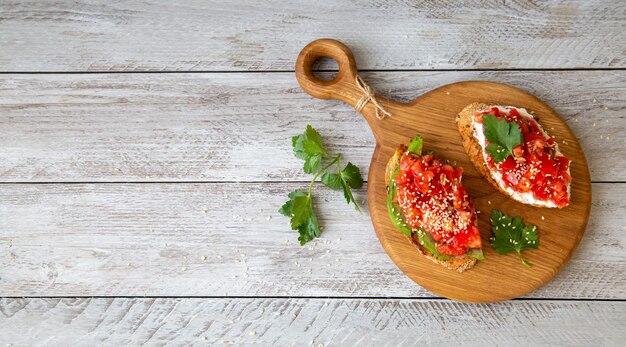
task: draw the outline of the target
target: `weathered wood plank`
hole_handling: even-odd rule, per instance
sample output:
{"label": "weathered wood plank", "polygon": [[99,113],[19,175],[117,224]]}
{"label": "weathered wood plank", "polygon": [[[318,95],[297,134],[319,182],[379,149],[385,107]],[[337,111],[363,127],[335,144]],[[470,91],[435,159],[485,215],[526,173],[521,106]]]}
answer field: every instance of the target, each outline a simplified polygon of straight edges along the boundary
{"label": "weathered wood plank", "polygon": [[497,345],[516,346],[541,345],[620,346],[626,337],[626,302],[542,301],[513,301],[489,305],[477,305],[430,299],[422,300],[364,299],[344,300],[322,299],[216,299],[88,298],[80,299],[0,299],[2,341],[13,346],[54,345],[90,346],[97,345],[113,346],[168,345],[201,346],[207,345],[310,346],[348,346],[357,345],[380,346],[448,345]]}
{"label": "weathered wood plank", "polygon": [[79,1],[3,1],[0,5],[0,67],[4,71],[123,71],[174,70],[178,71],[207,70],[292,70],[297,53],[307,43],[317,38],[331,36],[351,45],[361,69],[415,69],[590,68],[624,67],[626,63],[624,22],[626,5],[623,1],[551,1],[538,3],[529,1],[409,2],[321,0],[312,5],[310,1],[193,1],[177,2],[156,0],[103,2]]}
{"label": "weathered wood plank", "polygon": [[[302,131],[309,122],[320,130],[331,150],[345,152],[346,158],[366,171],[373,151],[374,139],[365,121],[349,106],[337,102],[317,100],[301,92],[292,73],[262,73],[258,74],[144,74],[0,75],[0,182],[19,182],[164,181],[278,181],[311,179],[301,171],[301,162],[292,156],[290,137]],[[615,153],[626,153],[626,141],[622,135],[626,130],[626,71],[512,72],[475,72],[400,72],[364,73],[364,78],[382,94],[406,101],[437,86],[461,80],[497,80],[521,87],[543,99],[565,118],[579,138],[587,154],[593,181],[626,181],[626,161],[615,161]]]}
{"label": "weathered wood plank", "polygon": [[[121,296],[317,296],[428,297],[433,295],[412,282],[399,271],[384,252],[377,239],[367,212],[359,214],[346,204],[340,193],[316,186],[317,208],[324,229],[323,238],[303,247],[297,244],[297,234],[289,229],[287,219],[276,212],[292,189],[305,187],[305,183],[223,184],[148,184],[6,184],[0,186],[0,296]],[[626,259],[623,250],[626,245],[626,214],[626,184],[594,183],[593,209],[587,232],[571,261],[549,284],[528,296],[536,298],[593,298],[626,299]],[[359,201],[366,199],[363,188],[355,193]],[[514,271],[525,271],[521,266]]]}

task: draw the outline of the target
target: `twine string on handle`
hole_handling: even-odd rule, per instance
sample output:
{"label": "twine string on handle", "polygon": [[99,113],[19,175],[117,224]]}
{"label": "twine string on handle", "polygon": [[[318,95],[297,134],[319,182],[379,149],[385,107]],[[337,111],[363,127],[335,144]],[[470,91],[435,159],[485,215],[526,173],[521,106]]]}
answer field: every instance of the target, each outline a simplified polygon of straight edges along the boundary
{"label": "twine string on handle", "polygon": [[355,79],[356,84],[359,89],[363,92],[362,96],[355,106],[355,109],[360,113],[367,103],[370,102],[375,106],[376,116],[380,121],[387,117],[391,117],[391,113],[384,108],[380,104],[375,97],[375,92],[357,75]]}

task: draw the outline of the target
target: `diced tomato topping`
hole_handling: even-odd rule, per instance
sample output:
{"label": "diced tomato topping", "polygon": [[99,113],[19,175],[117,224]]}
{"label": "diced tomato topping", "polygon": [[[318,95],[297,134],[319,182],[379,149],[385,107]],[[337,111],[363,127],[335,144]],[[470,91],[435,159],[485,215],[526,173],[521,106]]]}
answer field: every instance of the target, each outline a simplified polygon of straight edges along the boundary
{"label": "diced tomato topping", "polygon": [[493,114],[499,119],[505,119],[509,122],[515,122],[519,125],[523,138],[522,143],[513,148],[513,156],[509,156],[502,163],[495,163],[491,157],[487,156],[487,165],[501,173],[505,185],[518,192],[531,192],[536,199],[553,202],[558,207],[566,207],[569,203],[569,195],[567,187],[571,181],[569,171],[570,161],[558,152],[556,143],[553,137],[546,136],[535,119],[524,116],[515,108],[501,110],[495,107],[488,110],[477,113],[474,119],[481,119],[486,114]]}
{"label": "diced tomato topping", "polygon": [[426,232],[430,233],[437,244],[437,249],[440,253],[450,255],[463,255],[471,248],[478,248],[482,246],[477,226],[477,216],[473,205],[461,181],[463,171],[438,158],[431,155],[418,156],[411,153],[404,153],[401,159],[400,170],[395,180],[397,187],[397,202],[403,211],[408,225],[413,229],[420,228]]}

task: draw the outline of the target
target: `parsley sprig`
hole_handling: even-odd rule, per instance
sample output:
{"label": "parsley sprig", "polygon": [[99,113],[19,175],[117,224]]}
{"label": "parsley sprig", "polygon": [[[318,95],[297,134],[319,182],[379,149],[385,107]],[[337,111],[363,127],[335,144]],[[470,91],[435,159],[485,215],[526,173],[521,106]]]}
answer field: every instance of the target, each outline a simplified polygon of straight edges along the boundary
{"label": "parsley sprig", "polygon": [[498,254],[506,254],[515,251],[524,266],[530,269],[531,265],[522,256],[521,251],[525,249],[538,249],[538,237],[537,228],[534,224],[525,226],[519,216],[512,218],[498,210],[494,209],[491,214],[491,220],[493,236],[490,240],[491,245]]}
{"label": "parsley sprig", "polygon": [[[308,125],[305,132],[292,138],[292,145],[295,156],[304,160],[303,170],[307,173],[311,174],[315,173],[307,192],[300,190],[296,190],[288,194],[289,200],[278,210],[282,214],[291,218],[290,223],[291,228],[299,232],[298,240],[302,245],[320,236],[321,232],[317,218],[313,209],[312,198],[312,190],[315,181],[321,176],[321,183],[334,190],[342,189],[346,200],[348,204],[353,203],[358,212],[360,209],[350,189],[362,188],[363,182],[359,168],[349,162],[341,169],[341,154],[334,155],[328,154],[324,148],[321,136],[312,126]],[[336,172],[329,172],[332,166],[336,166]],[[322,161],[328,161],[327,165],[322,166]]]}
{"label": "parsley sprig", "polygon": [[523,139],[519,125],[515,121],[507,122],[506,118],[498,121],[497,117],[491,114],[487,114],[483,116],[484,135],[490,144],[485,149],[497,164],[503,161],[509,156],[513,156],[513,148],[522,143]]}

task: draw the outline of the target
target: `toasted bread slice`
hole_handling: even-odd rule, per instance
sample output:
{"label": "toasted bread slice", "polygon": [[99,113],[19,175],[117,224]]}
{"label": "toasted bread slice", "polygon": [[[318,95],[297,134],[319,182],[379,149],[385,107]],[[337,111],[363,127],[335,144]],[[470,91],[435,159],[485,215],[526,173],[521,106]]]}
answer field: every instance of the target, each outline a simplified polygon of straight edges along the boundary
{"label": "toasted bread slice", "polygon": [[[523,199],[512,190],[508,189],[494,179],[493,174],[488,165],[483,155],[483,149],[480,144],[478,139],[474,135],[474,125],[473,118],[476,113],[499,106],[482,103],[472,103],[464,108],[458,115],[456,119],[459,131],[463,139],[463,145],[470,159],[481,176],[504,195],[516,201],[526,204],[538,207],[558,207],[549,201],[539,200]],[[571,191],[571,187],[568,185],[568,191]],[[557,144],[556,150],[560,154]],[[520,110],[526,110],[518,108]]]}
{"label": "toasted bread slice", "polygon": [[[423,246],[420,243],[417,234],[413,232],[412,236],[407,238],[417,249],[421,253],[429,259],[451,270],[455,270],[461,272],[472,268],[476,264],[477,260],[476,258],[466,255],[453,257],[448,260],[443,260],[434,255]],[[407,147],[402,144],[395,152],[388,162],[385,174],[385,183],[388,185],[396,169],[400,164],[402,154],[406,151]]]}

